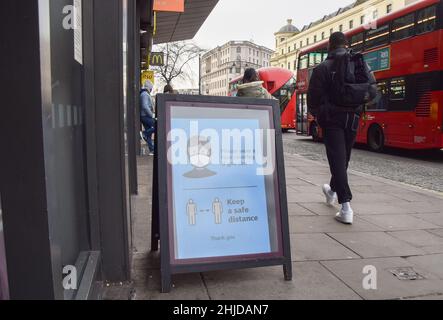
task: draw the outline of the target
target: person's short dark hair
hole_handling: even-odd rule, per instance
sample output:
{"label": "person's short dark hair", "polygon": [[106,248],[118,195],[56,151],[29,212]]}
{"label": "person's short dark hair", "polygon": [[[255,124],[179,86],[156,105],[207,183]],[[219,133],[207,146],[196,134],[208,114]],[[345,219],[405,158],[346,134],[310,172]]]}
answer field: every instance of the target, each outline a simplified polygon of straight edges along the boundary
{"label": "person's short dark hair", "polygon": [[174,90],[172,86],[171,85],[167,85],[164,87],[164,91],[162,92],[167,93],[171,94],[174,93]]}
{"label": "person's short dark hair", "polygon": [[344,33],[340,32],[335,32],[330,36],[329,43],[329,48],[330,50],[334,50],[338,48],[345,47],[347,46],[348,42],[346,37]]}
{"label": "person's short dark hair", "polygon": [[243,79],[243,83],[248,83],[252,82],[259,81],[259,77],[257,71],[253,68],[247,68],[245,71]]}

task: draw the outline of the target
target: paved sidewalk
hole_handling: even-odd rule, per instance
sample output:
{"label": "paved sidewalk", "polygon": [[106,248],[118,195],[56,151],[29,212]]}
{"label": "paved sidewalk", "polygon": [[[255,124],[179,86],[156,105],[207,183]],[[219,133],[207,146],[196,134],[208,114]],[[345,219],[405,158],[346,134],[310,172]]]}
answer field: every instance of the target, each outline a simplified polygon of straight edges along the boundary
{"label": "paved sidewalk", "polygon": [[[335,222],[334,216],[338,209],[325,206],[320,186],[329,181],[329,170],[324,164],[307,160],[299,156],[286,154],[286,171],[294,278],[292,282],[283,281],[282,267],[277,267],[173,276],[174,288],[170,294],[160,294],[159,255],[149,253],[150,243],[150,225],[152,158],[144,157],[139,159],[139,173],[140,195],[134,199],[135,213],[133,221],[134,244],[135,248],[133,272],[136,299],[192,300],[211,299],[243,300],[258,299],[276,300],[315,299],[443,299],[443,197],[438,194],[394,183],[386,180],[352,172],[349,179],[355,196],[353,207],[357,215],[353,226],[346,226]],[[377,290],[364,290],[363,283],[365,266],[375,266],[377,271]],[[421,280],[400,280],[392,273],[396,271],[417,272]]]}

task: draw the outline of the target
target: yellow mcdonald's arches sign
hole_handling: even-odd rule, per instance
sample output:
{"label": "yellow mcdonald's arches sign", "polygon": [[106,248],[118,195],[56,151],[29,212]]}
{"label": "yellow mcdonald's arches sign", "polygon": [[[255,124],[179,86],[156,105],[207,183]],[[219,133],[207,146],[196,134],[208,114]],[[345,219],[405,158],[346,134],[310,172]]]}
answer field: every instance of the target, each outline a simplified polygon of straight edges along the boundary
{"label": "yellow mcdonald's arches sign", "polygon": [[163,66],[164,64],[164,53],[162,52],[152,52],[149,57],[149,64],[152,66]]}
{"label": "yellow mcdonald's arches sign", "polygon": [[146,80],[150,80],[152,84],[155,84],[155,76],[154,71],[146,70],[142,72],[141,77],[141,85],[143,86],[146,81]]}

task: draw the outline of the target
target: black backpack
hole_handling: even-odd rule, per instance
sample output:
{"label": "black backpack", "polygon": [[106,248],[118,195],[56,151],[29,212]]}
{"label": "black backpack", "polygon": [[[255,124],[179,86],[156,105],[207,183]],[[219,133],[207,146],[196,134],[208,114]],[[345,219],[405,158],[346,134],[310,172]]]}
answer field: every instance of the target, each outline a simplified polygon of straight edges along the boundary
{"label": "black backpack", "polygon": [[359,53],[355,54],[351,51],[343,55],[339,55],[335,57],[332,67],[332,81],[330,95],[330,102],[337,107],[357,109],[375,99],[377,92],[376,81],[367,64],[364,60],[363,55]]}

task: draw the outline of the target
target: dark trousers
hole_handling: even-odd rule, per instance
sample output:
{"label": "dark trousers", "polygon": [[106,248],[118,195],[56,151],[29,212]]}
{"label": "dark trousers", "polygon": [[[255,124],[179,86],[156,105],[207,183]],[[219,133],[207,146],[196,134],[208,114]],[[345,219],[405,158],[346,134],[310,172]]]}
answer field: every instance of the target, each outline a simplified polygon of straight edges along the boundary
{"label": "dark trousers", "polygon": [[154,144],[152,138],[152,136],[155,132],[155,121],[153,118],[147,117],[141,117],[141,121],[145,129],[144,133],[143,131],[143,136],[147,144],[150,151],[150,152],[154,152]]}
{"label": "dark trousers", "polygon": [[324,140],[331,172],[332,176],[330,184],[332,191],[337,192],[339,203],[341,204],[352,201],[353,196],[349,185],[347,172],[351,155],[352,149],[355,143],[359,122],[359,116],[353,113],[348,113],[343,112],[332,115],[330,123],[324,128]]}

